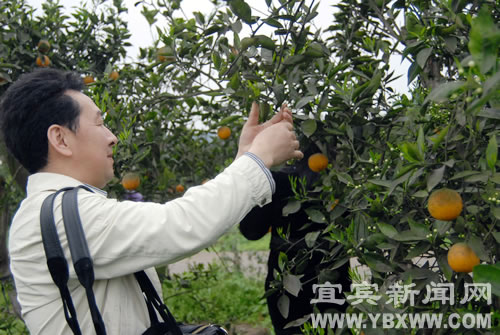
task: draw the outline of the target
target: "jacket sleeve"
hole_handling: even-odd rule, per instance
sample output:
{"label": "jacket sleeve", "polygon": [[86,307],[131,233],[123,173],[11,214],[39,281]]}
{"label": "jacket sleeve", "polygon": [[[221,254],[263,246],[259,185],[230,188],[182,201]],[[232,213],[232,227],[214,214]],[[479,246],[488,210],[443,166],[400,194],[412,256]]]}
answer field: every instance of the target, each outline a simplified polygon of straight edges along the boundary
{"label": "jacket sleeve", "polygon": [[[132,273],[142,269],[173,262],[190,255],[212,244],[223,234],[242,219],[254,206],[262,206],[270,202],[272,197],[270,183],[264,172],[253,159],[243,155],[215,178],[203,185],[189,188],[183,197],[161,204],[144,202],[118,201],[81,191],[79,195],[79,209],[88,243],[94,263],[96,279],[105,279]],[[63,233],[58,235],[63,237],[62,244],[66,243]],[[74,270],[70,269],[70,276],[74,276]]]}

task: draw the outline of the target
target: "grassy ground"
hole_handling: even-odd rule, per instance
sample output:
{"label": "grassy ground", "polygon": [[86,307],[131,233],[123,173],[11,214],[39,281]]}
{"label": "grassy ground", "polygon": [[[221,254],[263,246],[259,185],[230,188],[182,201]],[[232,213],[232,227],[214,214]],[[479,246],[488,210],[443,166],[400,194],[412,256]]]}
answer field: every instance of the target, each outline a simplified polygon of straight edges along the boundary
{"label": "grassy ground", "polygon": [[200,265],[181,275],[176,275],[171,279],[163,282],[164,299],[174,315],[180,321],[193,324],[210,322],[219,324],[229,329],[236,324],[246,324],[271,329],[271,323],[268,315],[267,306],[262,298],[264,294],[264,286],[262,280],[247,277],[240,272],[229,272],[219,266],[214,265],[208,266]]}
{"label": "grassy ground", "polygon": [[255,241],[250,241],[245,238],[239,231],[236,226],[228,232],[218,240],[214,247],[218,251],[260,251],[269,250],[270,237],[272,235],[269,233],[259,240]]}

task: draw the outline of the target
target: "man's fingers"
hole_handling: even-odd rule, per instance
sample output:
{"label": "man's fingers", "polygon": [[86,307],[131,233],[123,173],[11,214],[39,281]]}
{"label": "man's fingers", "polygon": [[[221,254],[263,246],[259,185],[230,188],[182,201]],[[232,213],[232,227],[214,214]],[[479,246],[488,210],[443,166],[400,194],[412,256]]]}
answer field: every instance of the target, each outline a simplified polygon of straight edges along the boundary
{"label": "man's fingers", "polygon": [[290,123],[293,123],[293,119],[291,114],[286,112],[285,111],[282,115],[282,119],[285,120]]}
{"label": "man's fingers", "polygon": [[282,118],[283,112],[281,110],[270,119],[272,120],[269,120],[270,124],[275,124],[281,121],[283,117]]}
{"label": "man's fingers", "polygon": [[254,101],[252,104],[251,110],[247,121],[246,124],[246,125],[253,126],[258,125],[259,119],[259,105]]}
{"label": "man's fingers", "polygon": [[304,153],[303,155],[302,151],[298,150],[295,150],[293,154],[293,158],[301,160],[299,159],[302,159],[304,157]]}
{"label": "man's fingers", "polygon": [[287,103],[283,103],[280,108],[280,112],[284,112],[287,107]]}

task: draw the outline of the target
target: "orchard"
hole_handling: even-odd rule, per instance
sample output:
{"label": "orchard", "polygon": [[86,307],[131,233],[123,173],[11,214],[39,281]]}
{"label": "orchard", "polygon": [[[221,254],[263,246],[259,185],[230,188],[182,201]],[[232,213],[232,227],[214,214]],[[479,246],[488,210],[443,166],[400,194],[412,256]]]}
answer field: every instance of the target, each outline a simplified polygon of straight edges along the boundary
{"label": "orchard", "polygon": [[[371,283],[380,299],[349,304],[348,313],[395,313],[490,314],[492,322],[490,329],[384,329],[377,327],[343,329],[346,334],[445,334],[493,334],[500,329],[500,179],[498,149],[500,130],[500,7],[496,1],[442,0],[342,0],[331,3],[335,10],[330,25],[319,30],[313,23],[319,6],[315,0],[266,0],[266,12],[256,11],[249,0],[212,1],[215,9],[209,13],[194,12],[189,18],[181,14],[182,0],[141,1],[143,15],[159,36],[151,46],[140,49],[137,59],[125,58],[130,35],[124,18],[127,10],[122,1],[95,1],[92,8],[83,7],[64,13],[58,1],[45,1],[38,17],[25,1],[0,1],[0,95],[22,74],[44,66],[80,72],[88,94],[105,114],[105,122],[120,140],[115,149],[115,179],[106,187],[111,197],[123,198],[127,191],[138,190],[146,201],[163,202],[179,197],[188,189],[206,182],[231,163],[237,153],[238,135],[254,100],[259,103],[261,121],[268,120],[285,101],[294,112],[295,129],[302,149],[319,148],[308,166],[320,177],[313,192],[304,192],[300,181],[292,181],[297,190],[283,210],[284,215],[296,212],[307,202],[310,221],[323,227],[304,236],[307,248],[295,258],[280,257],[280,271],[274,274],[273,290],[283,293],[278,306],[284,316],[291,307],[284,292],[297,292],[302,288],[301,274],[313,252],[322,252],[329,267],[318,270],[319,283],[333,282],[339,267],[356,258],[368,271],[349,271],[354,284]],[[1,144],[0,278],[10,278],[5,242],[11,217],[24,193],[27,174]],[[409,93],[397,93],[390,84],[397,80],[389,61],[394,57],[411,62],[406,78]],[[455,304],[427,301],[426,288],[442,283],[453,283]],[[492,300],[479,299],[462,302],[467,284],[490,283]],[[413,302],[390,303],[391,287],[410,284],[417,293]],[[305,334],[323,334],[328,332],[313,328],[307,315],[290,323],[302,326]],[[169,24],[154,27],[160,18]],[[342,292],[343,299],[355,292]]]}

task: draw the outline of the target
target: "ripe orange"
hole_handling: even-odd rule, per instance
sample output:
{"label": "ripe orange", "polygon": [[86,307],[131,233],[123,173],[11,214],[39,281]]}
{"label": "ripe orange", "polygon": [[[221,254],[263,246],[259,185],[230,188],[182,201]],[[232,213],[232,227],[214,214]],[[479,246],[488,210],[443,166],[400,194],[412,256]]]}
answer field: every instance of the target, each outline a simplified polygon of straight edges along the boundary
{"label": "ripe orange", "polygon": [[39,52],[44,53],[48,52],[50,49],[50,43],[46,40],[40,40],[37,46]]}
{"label": "ripe orange", "polygon": [[463,243],[457,243],[449,249],[447,257],[448,259],[448,263],[452,269],[456,272],[465,272],[467,273],[472,271],[474,266],[478,265],[481,262],[475,253],[467,244]]}
{"label": "ripe orange", "polygon": [[51,62],[48,56],[44,55],[42,56],[38,56],[36,59],[36,65],[39,67],[48,67],[51,63]]}
{"label": "ripe orange", "polygon": [[185,189],[183,185],[179,184],[178,184],[175,189],[176,189],[176,192],[180,193],[184,192]]}
{"label": "ripe orange", "polygon": [[327,168],[328,162],[328,158],[324,155],[321,153],[317,153],[312,155],[311,155],[308,160],[308,165],[311,170],[315,172],[319,172]]}
{"label": "ripe orange", "polygon": [[109,74],[109,78],[114,81],[116,81],[119,77],[119,73],[117,71],[113,71]]}
{"label": "ripe orange", "polygon": [[438,220],[448,221],[456,219],[460,214],[462,210],[463,206],[463,202],[461,196],[457,191],[445,188],[443,188],[433,192],[430,196],[428,200],[428,209],[431,216]]}
{"label": "ripe orange", "polygon": [[121,183],[123,187],[127,190],[131,191],[134,190],[138,188],[140,184],[140,178],[138,174],[133,172],[127,172],[123,177]]}
{"label": "ripe orange", "polygon": [[95,79],[91,76],[85,76],[83,79],[84,84],[87,85],[88,85],[95,82]]}
{"label": "ripe orange", "polygon": [[217,132],[218,137],[224,140],[230,137],[231,133],[231,129],[230,128],[226,126],[223,126],[219,128]]}

